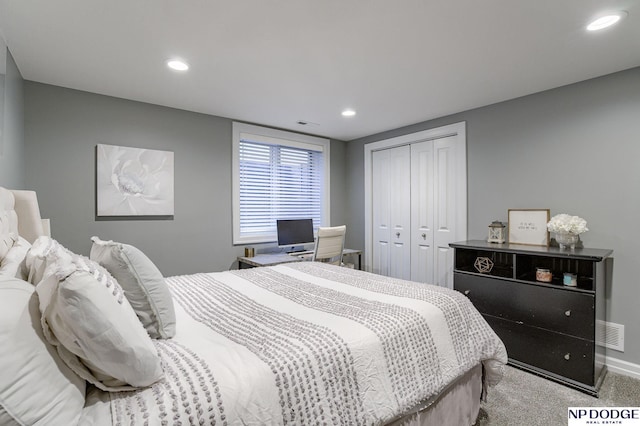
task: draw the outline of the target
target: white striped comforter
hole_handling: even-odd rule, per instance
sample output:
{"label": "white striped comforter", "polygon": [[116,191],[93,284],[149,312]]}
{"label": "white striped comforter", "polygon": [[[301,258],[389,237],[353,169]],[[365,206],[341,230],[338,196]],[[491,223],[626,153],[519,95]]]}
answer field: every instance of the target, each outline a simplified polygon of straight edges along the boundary
{"label": "white striped comforter", "polygon": [[145,391],[111,393],[111,416],[113,425],[200,424],[242,425],[285,424],[373,425],[388,422],[422,401],[427,400],[479,362],[484,362],[487,377],[497,381],[507,360],[504,345],[466,298],[455,291],[317,263],[304,262],[267,268],[173,277],[167,279],[173,293],[177,315],[177,333],[174,339],[155,342],[163,361],[166,378]]}

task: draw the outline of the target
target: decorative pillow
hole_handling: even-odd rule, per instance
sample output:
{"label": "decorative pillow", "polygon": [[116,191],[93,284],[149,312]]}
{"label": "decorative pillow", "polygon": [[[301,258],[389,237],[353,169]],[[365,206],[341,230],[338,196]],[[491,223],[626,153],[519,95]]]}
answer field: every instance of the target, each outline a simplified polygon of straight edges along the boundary
{"label": "decorative pillow", "polygon": [[170,338],[175,335],[176,321],[172,296],[162,274],[149,258],[140,250],[130,245],[109,241],[103,241],[96,237],[92,237],[93,246],[89,257],[105,268],[118,282],[124,290],[126,296],[138,317],[151,337],[155,339],[164,338]]}
{"label": "decorative pillow", "polygon": [[28,251],[24,262],[24,270],[23,274],[27,276],[26,280],[36,286],[46,276],[52,274],[52,268],[56,266],[57,261],[62,255],[69,260],[74,254],[64,247],[55,240],[47,236],[41,236],[36,239],[31,247]]}
{"label": "decorative pillow", "polygon": [[118,391],[149,386],[163,377],[163,372],[156,348],[125,297],[121,288],[111,275],[96,263],[83,256],[63,254],[58,256],[51,269],[52,273],[48,275],[35,287],[40,299],[41,320],[44,336],[57,348],[61,358],[81,377],[103,390]]}
{"label": "decorative pillow", "polygon": [[25,265],[25,260],[27,253],[31,247],[31,244],[25,239],[20,236],[3,259],[0,260],[0,275],[5,275],[19,278],[25,280],[27,279],[26,271],[24,267]]}
{"label": "decorative pillow", "polygon": [[18,239],[17,235],[13,233],[5,233],[0,235],[0,260],[4,259],[4,258],[8,253]]}
{"label": "decorative pillow", "polygon": [[30,425],[34,424],[51,425],[74,425],[78,423],[85,401],[85,392],[86,382],[72,371],[59,357],[54,347],[47,343],[42,332],[37,296],[34,288],[31,284],[13,277],[0,276],[0,346],[1,350],[0,363],[0,424],[11,424]]}

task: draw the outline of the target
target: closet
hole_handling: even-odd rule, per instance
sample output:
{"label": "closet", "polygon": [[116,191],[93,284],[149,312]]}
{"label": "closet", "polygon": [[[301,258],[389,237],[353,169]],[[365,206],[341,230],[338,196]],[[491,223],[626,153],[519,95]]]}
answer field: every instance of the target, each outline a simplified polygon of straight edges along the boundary
{"label": "closet", "polygon": [[366,242],[365,261],[369,271],[383,275],[444,286],[453,288],[453,253],[448,244],[466,239],[467,226],[466,191],[466,138],[464,122],[453,125],[424,131],[365,145],[365,204]]}

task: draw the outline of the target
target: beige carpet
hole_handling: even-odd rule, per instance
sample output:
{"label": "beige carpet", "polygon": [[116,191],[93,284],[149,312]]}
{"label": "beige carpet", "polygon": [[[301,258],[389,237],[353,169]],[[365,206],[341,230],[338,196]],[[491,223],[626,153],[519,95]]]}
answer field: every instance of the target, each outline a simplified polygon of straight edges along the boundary
{"label": "beige carpet", "polygon": [[630,407],[640,407],[640,380],[609,372],[606,377],[601,389],[599,398],[592,397],[586,394],[568,387],[512,367],[507,366],[503,380],[497,385],[489,390],[487,402],[482,403],[476,426],[515,426],[524,425],[567,426],[567,407],[607,406]]}

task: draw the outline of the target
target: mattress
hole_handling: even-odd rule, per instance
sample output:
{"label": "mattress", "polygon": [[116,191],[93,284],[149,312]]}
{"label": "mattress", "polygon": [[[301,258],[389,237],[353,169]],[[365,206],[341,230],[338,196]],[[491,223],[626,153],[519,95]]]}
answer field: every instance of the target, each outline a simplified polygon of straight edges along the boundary
{"label": "mattress", "polygon": [[394,279],[360,271],[312,262],[303,262],[263,268],[171,277],[167,278],[174,300],[177,319],[176,336],[172,339],[154,341],[163,363],[165,378],[148,388],[135,391],[106,393],[94,388],[90,390],[81,423],[85,425],[159,424],[292,424],[371,425],[392,423],[428,406],[460,379],[482,364],[484,387],[500,380],[507,358],[504,345],[465,296],[449,289]]}

